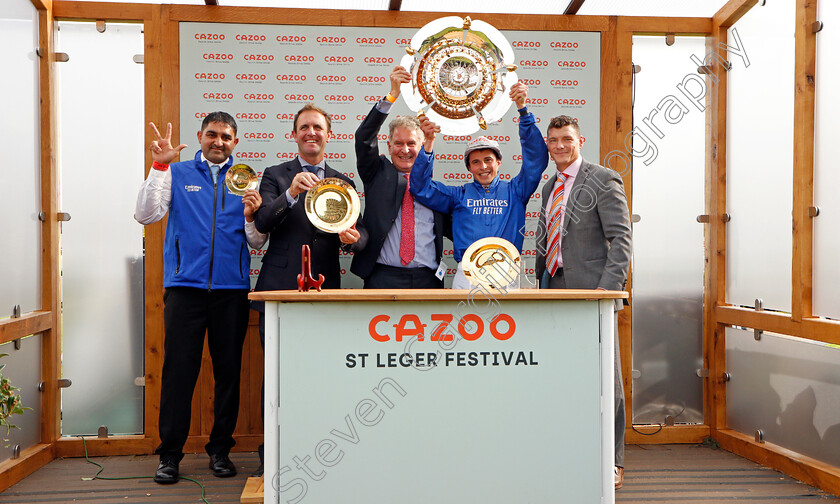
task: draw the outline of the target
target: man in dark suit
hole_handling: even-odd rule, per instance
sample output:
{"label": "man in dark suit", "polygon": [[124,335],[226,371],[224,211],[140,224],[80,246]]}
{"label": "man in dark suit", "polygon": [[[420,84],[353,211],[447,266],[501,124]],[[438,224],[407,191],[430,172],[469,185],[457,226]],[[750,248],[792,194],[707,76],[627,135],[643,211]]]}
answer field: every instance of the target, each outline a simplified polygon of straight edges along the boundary
{"label": "man in dark suit", "polygon": [[365,288],[443,288],[442,274],[437,277],[443,245],[443,230],[446,217],[415,201],[408,190],[408,177],[424,139],[420,125],[416,118],[408,116],[397,117],[389,125],[388,150],[391,159],[379,154],[378,134],[400,92],[400,85],[411,81],[410,73],[398,65],[390,74],[391,91],[373,107],[355,133],[355,145],[358,171],[365,187],[366,205],[360,228],[362,237],[352,248],[355,253],[350,270],[363,279]]}
{"label": "man in dark suit", "polygon": [[[304,211],[304,194],[323,178],[339,178],[355,187],[350,179],[327,165],[324,158],[326,145],[329,140],[331,121],[326,112],[312,104],[306,104],[294,117],[292,135],[298,146],[298,156],[293,160],[267,168],[264,172],[259,190],[262,204],[254,215],[257,230],[269,234],[269,246],[263,258],[260,273],[254,291],[283,290],[294,290],[298,288],[297,276],[301,271],[302,245],[309,245],[311,253],[311,273],[316,278],[322,273],[325,278],[322,288],[340,288],[339,248],[343,245],[348,246],[359,239],[360,233],[353,227],[337,234],[323,232],[312,225]],[[264,302],[253,302],[251,307],[260,312],[259,321],[261,342],[264,347],[265,333]],[[257,472],[262,473],[263,449],[260,445],[261,465]]]}
{"label": "man in dark suit", "polygon": [[[623,290],[629,270],[632,243],[629,211],[622,180],[616,172],[584,160],[579,153],[582,143],[579,126],[570,116],[557,116],[548,125],[547,142],[549,153],[556,166],[556,172],[543,186],[537,248],[536,273],[544,288]],[[625,414],[620,358],[616,329],[615,362],[615,487],[620,488],[623,482]],[[623,308],[621,301],[617,300],[616,310]]]}

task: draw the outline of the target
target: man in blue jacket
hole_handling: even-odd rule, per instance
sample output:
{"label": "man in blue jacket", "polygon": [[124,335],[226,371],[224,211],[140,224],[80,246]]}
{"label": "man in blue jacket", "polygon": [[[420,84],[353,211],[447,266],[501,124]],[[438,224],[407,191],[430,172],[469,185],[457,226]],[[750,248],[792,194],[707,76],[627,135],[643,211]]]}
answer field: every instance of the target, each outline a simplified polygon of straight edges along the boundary
{"label": "man in blue jacket", "polygon": [[192,394],[200,371],[205,331],[212,360],[215,384],[214,425],[205,448],[210,458],[210,468],[216,477],[230,477],[237,473],[227,454],[235,443],[232,436],[238,417],[241,358],[249,314],[250,262],[249,246],[260,248],[266,240],[254,227],[253,214],[262,202],[259,193],[251,189],[242,197],[230,193],[223,180],[232,163],[231,155],[238,141],[235,120],[226,112],[213,112],[206,116],[197,135],[200,147],[193,160],[171,163],[187,145],[172,146],[170,123],[164,136],[151,124],[156,137],[150,147],[154,163],[138,197],[134,219],[143,224],[151,224],[169,214],[164,245],[164,312],[165,334],[159,425],[161,443],[155,451],[161,458],[154,479],[157,483],[174,483],[178,480],[179,464],[189,432]]}
{"label": "man in blue jacket", "polygon": [[463,273],[461,261],[465,251],[473,242],[486,237],[501,237],[511,242],[521,251],[524,237],[521,232],[525,221],[526,205],[539,184],[543,172],[548,164],[548,151],[542,135],[537,127],[533,114],[527,111],[525,104],[529,88],[523,82],[518,82],[511,87],[510,96],[515,103],[520,114],[519,131],[522,150],[522,164],[519,174],[509,182],[500,180],[498,174],[502,159],[498,143],[491,139],[482,136],[469,143],[465,149],[464,160],[474,181],[458,186],[451,186],[432,180],[434,155],[433,150],[435,134],[440,129],[424,115],[420,120],[425,137],[424,146],[416,159],[410,178],[410,191],[420,203],[436,211],[452,214],[454,256],[459,266],[451,287],[457,289],[470,289],[470,283]]}

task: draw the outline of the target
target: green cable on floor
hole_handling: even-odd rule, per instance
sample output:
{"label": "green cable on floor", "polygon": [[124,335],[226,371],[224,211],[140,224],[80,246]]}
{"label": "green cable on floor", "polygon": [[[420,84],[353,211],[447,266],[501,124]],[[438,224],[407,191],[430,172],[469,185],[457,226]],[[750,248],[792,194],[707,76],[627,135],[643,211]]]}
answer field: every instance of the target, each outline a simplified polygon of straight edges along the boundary
{"label": "green cable on floor", "polygon": [[[87,462],[97,466],[101,469],[92,477],[82,477],[82,481],[91,481],[97,479],[108,480],[146,479],[153,478],[153,476],[138,476],[116,477],[103,477],[98,475],[104,470],[104,466],[94,461],[89,458],[85,440],[83,436],[77,436],[82,440],[85,454],[85,458]],[[179,476],[180,479],[187,480],[196,483],[201,489],[201,500],[207,504],[212,504],[205,498],[205,487],[200,481],[187,477]]]}

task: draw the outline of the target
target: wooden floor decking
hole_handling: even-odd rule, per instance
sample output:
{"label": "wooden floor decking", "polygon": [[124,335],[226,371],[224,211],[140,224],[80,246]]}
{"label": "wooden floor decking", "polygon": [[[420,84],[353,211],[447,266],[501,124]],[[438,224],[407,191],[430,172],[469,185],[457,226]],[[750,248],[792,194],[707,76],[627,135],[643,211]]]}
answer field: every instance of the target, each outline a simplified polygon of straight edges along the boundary
{"label": "wooden floor decking", "polygon": [[[792,503],[840,504],[840,499],[772,470],[760,466],[730,453],[697,445],[630,445],[626,453],[626,473],[624,487],[616,493],[616,503],[726,503],[734,501],[775,504]],[[82,480],[96,474],[99,468],[79,458],[55,460],[19,483],[0,494],[0,503],[32,504],[81,503],[101,504],[124,503],[201,503],[201,490],[197,484],[184,480],[169,486],[157,485],[150,479],[157,465],[156,456],[113,456],[92,458],[105,467],[100,477],[146,476],[142,479],[110,480]],[[206,487],[206,500],[213,504],[238,504],[247,477],[258,465],[257,455],[253,453],[234,453],[231,457],[240,471],[235,478],[221,479],[210,476],[205,455],[187,455],[181,465],[181,474],[202,482]],[[561,492],[555,502],[565,504]]]}

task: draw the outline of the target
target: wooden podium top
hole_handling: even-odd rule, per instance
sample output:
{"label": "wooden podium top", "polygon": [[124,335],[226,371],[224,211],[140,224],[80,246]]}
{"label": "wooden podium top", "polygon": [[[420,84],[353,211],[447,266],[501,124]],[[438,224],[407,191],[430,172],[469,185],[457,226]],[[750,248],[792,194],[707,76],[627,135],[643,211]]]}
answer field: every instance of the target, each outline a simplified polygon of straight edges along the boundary
{"label": "wooden podium top", "polygon": [[559,289],[526,289],[502,291],[476,291],[445,289],[327,289],[320,292],[315,291],[303,292],[288,290],[255,292],[249,293],[249,299],[259,301],[302,302],[341,301],[363,302],[368,301],[450,301],[474,299],[482,297],[500,300],[573,300],[620,299],[629,297],[628,292],[622,291]]}

